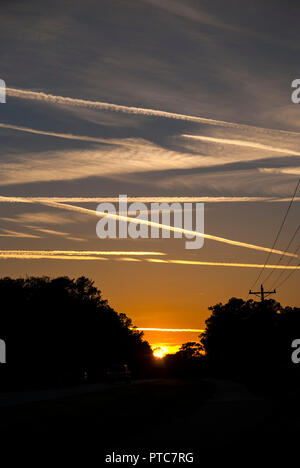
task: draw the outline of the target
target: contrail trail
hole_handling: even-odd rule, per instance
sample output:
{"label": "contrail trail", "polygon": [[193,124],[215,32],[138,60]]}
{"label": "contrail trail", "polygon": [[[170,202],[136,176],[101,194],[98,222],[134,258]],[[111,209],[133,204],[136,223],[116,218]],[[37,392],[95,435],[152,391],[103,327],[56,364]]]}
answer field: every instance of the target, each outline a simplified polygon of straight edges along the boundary
{"label": "contrail trail", "polygon": [[[263,130],[270,130],[258,127],[242,124],[207,118],[182,114],[159,110],[154,109],[120,105],[99,101],[95,101],[59,96],[34,91],[11,88],[6,88],[6,95],[23,99],[43,101],[53,104],[59,104],[103,110],[109,110],[109,111],[158,117],[187,121],[206,124],[236,128],[247,128]],[[279,133],[299,135],[300,133],[281,130],[275,130]]]}
{"label": "contrail trail", "polygon": [[[108,139],[79,135],[60,133],[53,132],[49,131],[39,130],[27,127],[20,126],[9,124],[4,123],[0,123],[0,128],[10,129],[12,130],[19,131],[32,134],[42,135],[65,139],[84,141],[112,145],[121,145],[132,146],[134,147],[139,146],[137,143],[131,143],[125,140],[124,141],[120,140],[116,141],[117,140],[108,140]],[[145,145],[140,145],[141,147]]]}
{"label": "contrail trail", "polygon": [[[187,265],[213,266],[237,267],[254,268],[261,268],[264,266],[261,264],[237,263],[221,262],[196,261],[184,260],[173,260],[153,259],[147,259],[148,262],[159,263],[167,263]],[[266,265],[265,269],[266,268],[274,269],[284,269],[282,270],[289,269],[300,269],[300,266],[296,266],[274,265]]]}
{"label": "contrail trail", "polygon": [[[65,203],[54,201],[54,198],[39,198],[31,197],[33,198],[19,197],[0,197],[0,201],[14,201],[28,203],[38,203],[46,206],[50,206],[61,209],[80,212],[99,217],[108,217],[113,219],[131,222],[138,224],[142,224],[172,231],[173,232],[179,232],[185,234],[189,234],[196,237],[202,237],[220,242],[226,243],[232,245],[268,252],[271,252],[270,248],[259,246],[252,244],[236,241],[208,234],[191,231],[176,227],[164,225],[159,223],[156,223],[151,221],[122,216],[115,214],[97,212],[93,210],[77,206],[65,204]],[[275,249],[272,253],[293,257],[297,257],[296,254],[280,251]],[[119,199],[115,200],[119,202]]]}
{"label": "contrail trail", "polygon": [[93,101],[82,99],[73,98],[53,95],[40,92],[10,88],[6,88],[6,94],[9,96],[31,100],[37,100],[47,102],[53,104],[63,104],[77,107],[81,107],[125,113],[130,114],[137,114],[147,116],[153,116],[202,123],[206,123],[212,125],[220,125],[232,127],[240,127],[240,124],[194,116],[187,115],[152,109],[120,105],[97,101]]}
{"label": "contrail trail", "polygon": [[26,255],[40,256],[41,255],[45,256],[50,257],[57,255],[72,256],[76,256],[82,258],[90,256],[122,256],[126,255],[137,256],[162,256],[166,254],[161,252],[141,251],[93,251],[71,250],[0,250],[0,257],[4,256],[17,258]]}
{"label": "contrail trail", "polygon": [[[77,135],[65,133],[60,133],[42,130],[21,126],[3,123],[0,123],[0,128],[8,129],[32,134],[48,136],[57,138],[103,144],[108,145],[135,147],[145,147],[145,144],[137,142],[130,141],[126,139],[119,139],[119,140],[94,137],[82,135]],[[300,156],[300,152],[293,151],[287,148],[280,148],[269,145],[243,140],[226,139],[222,138],[188,134],[182,134],[181,137],[188,139],[192,139],[206,142],[217,143],[242,147],[246,147],[285,154]]]}
{"label": "contrail trail", "polygon": [[[127,251],[82,251],[54,250],[50,251],[44,250],[37,251],[31,250],[0,250],[0,259],[18,259],[22,260],[31,259],[53,259],[76,260],[107,260],[111,257],[117,257],[118,260],[131,261],[136,262],[137,258],[121,257],[130,255],[134,257],[143,257],[158,255],[166,255],[165,253],[157,252]],[[164,259],[150,258],[139,259],[140,262],[142,260],[153,263],[178,264],[186,265],[234,267],[255,268],[262,268],[263,265],[259,264],[234,263],[201,261]],[[272,269],[291,270],[300,269],[300,266],[286,265],[267,265],[266,268]]]}
{"label": "contrail trail", "polygon": [[[178,227],[170,226],[142,219],[132,218],[127,216],[123,216],[109,213],[96,211],[78,206],[70,205],[63,203],[59,203],[51,201],[38,202],[44,205],[51,206],[67,210],[85,213],[95,216],[100,217],[106,217],[117,220],[120,220],[137,224],[142,224],[172,231],[172,232],[176,232],[197,237],[203,237],[207,239],[213,240],[224,243],[241,247],[268,252],[272,251],[270,248],[259,246],[252,244],[237,241],[212,235],[184,229]],[[292,253],[285,252],[278,250],[273,250],[272,252],[277,254],[284,255],[292,257],[297,257],[297,255]]]}
{"label": "contrail trail", "polygon": [[272,146],[249,141],[245,140],[240,140],[228,139],[213,137],[202,136],[200,135],[182,134],[181,136],[185,138],[203,141],[215,143],[219,143],[236,146],[253,148],[256,149],[260,149],[266,151],[270,151],[287,154],[292,155],[300,156],[300,152],[293,151],[289,149],[285,148],[280,148]]}
{"label": "contrail trail", "polygon": [[107,257],[95,256],[91,256],[69,255],[62,255],[64,254],[59,255],[59,254],[50,256],[45,254],[31,254],[13,255],[7,254],[0,252],[0,260],[3,259],[13,259],[28,260],[28,259],[32,260],[37,259],[37,260],[42,259],[65,260],[86,260],[84,261],[96,260],[94,261],[100,260],[105,261],[109,259]]}
{"label": "contrail trail", "polygon": [[[260,201],[267,202],[276,202],[291,201],[287,198],[261,197],[200,197],[182,197],[166,196],[150,197],[146,196],[136,197],[127,196],[127,202],[143,202],[147,203],[154,202],[182,202],[180,203],[189,202],[214,202],[218,203],[229,202],[256,202]],[[22,197],[0,196],[0,203],[37,203],[45,201],[51,201],[59,203],[61,202],[72,203],[93,203],[110,202],[119,203],[119,197]],[[300,201],[300,197],[293,199]]]}
{"label": "contrail trail", "polygon": [[[191,235],[197,237],[202,237],[220,242],[226,243],[232,245],[268,252],[271,252],[270,248],[255,245],[224,238],[208,234],[191,231],[176,227],[164,225],[159,223],[156,223],[151,221],[122,216],[115,214],[97,212],[93,210],[77,206],[65,204],[61,202],[53,201],[53,199],[38,198],[12,197],[0,197],[0,201],[15,200],[27,203],[38,203],[47,206],[51,206],[56,208],[85,213],[93,216],[102,217],[108,217],[113,219],[131,222],[138,224],[142,224],[181,233]],[[292,253],[284,252],[280,250],[273,250],[273,253],[293,257],[297,257],[297,255]]]}

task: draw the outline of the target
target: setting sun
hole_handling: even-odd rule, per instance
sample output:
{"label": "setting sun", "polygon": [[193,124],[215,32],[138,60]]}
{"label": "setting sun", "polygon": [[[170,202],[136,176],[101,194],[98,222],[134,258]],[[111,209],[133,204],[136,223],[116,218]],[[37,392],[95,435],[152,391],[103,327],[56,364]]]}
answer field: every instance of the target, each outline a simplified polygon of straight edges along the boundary
{"label": "setting sun", "polygon": [[162,347],[157,347],[153,349],[153,354],[155,358],[159,358],[160,359],[165,357],[168,353],[168,349],[166,347],[160,346]]}

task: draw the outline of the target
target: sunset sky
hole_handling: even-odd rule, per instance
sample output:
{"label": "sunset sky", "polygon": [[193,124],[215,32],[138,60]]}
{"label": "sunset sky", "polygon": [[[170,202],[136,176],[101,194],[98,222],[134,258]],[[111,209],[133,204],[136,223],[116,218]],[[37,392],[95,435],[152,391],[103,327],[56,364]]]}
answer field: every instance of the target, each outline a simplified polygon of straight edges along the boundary
{"label": "sunset sky", "polygon": [[[15,1],[2,0],[0,20],[0,78],[6,82],[6,104],[0,104],[0,218],[0,276],[50,275],[86,276],[93,279],[115,311],[126,313],[137,327],[168,330],[145,330],[145,337],[154,347],[163,346],[173,351],[183,342],[196,340],[209,314],[208,307],[234,296],[245,299],[268,255],[300,176],[300,105],[291,103],[292,81],[300,77],[298,36],[300,7],[297,2],[265,1],[240,2],[215,0],[89,0],[40,2],[36,0]],[[99,203],[116,199],[121,194],[127,194],[129,202],[136,199],[148,204],[152,201],[205,202],[205,245],[199,250],[185,250],[185,239],[148,239],[99,239],[96,235],[96,209]],[[300,188],[274,249],[284,252],[299,223]],[[297,270],[273,296],[284,305],[300,306],[298,287],[300,274]],[[277,269],[264,284],[271,289],[282,270]],[[282,254],[273,252],[267,264],[276,265]],[[288,251],[294,253],[300,241],[298,232]],[[263,272],[262,281],[273,271],[269,268]],[[283,256],[280,265],[288,264],[290,257]],[[300,258],[293,256],[290,265],[297,265]]]}

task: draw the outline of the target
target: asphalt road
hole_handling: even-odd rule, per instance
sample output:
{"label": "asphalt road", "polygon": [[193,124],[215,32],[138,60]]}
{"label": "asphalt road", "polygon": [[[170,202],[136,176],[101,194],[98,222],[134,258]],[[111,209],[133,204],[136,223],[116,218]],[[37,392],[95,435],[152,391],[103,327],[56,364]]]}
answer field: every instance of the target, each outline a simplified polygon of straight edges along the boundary
{"label": "asphalt road", "polygon": [[76,454],[84,454],[88,459],[93,455],[100,461],[96,466],[102,466],[100,462],[105,454],[114,451],[133,453],[152,450],[193,451],[198,464],[207,456],[209,460],[220,455],[232,461],[237,458],[238,448],[242,450],[247,459],[258,454],[261,461],[263,452],[268,460],[275,449],[281,449],[285,454],[290,453],[292,444],[297,442],[297,430],[300,425],[300,410],[297,398],[279,400],[271,398],[261,398],[254,395],[241,384],[229,381],[208,379],[193,381],[155,379],[134,382],[130,384],[123,383],[86,385],[56,390],[29,392],[25,394],[2,395],[0,413],[0,434],[2,447],[11,442],[15,445],[24,447],[25,459],[31,460],[38,447],[43,447],[47,454],[56,456],[64,451],[70,456]]}

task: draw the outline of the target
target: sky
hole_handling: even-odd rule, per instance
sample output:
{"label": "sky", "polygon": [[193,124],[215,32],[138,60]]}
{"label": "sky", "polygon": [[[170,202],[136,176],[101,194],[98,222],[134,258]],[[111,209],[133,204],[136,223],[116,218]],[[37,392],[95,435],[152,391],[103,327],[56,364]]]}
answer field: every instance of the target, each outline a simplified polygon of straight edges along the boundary
{"label": "sky", "polygon": [[[115,310],[127,314],[138,328],[169,329],[174,331],[145,331],[145,337],[154,346],[164,346],[173,351],[183,342],[196,340],[210,313],[208,307],[233,297],[246,298],[268,256],[268,265],[297,265],[299,258],[273,253],[269,254],[299,179],[300,169],[300,106],[291,101],[291,82],[299,77],[299,4],[295,1],[257,1],[247,2],[212,0],[108,0],[2,1],[0,24],[0,78],[6,82],[6,104],[0,104],[0,276],[50,275],[86,276],[92,279]],[[153,201],[187,202],[204,204],[204,243],[202,249],[186,250],[184,238],[156,239],[99,239],[96,234],[97,204],[118,199],[119,194],[126,194],[129,201]],[[285,251],[299,223],[300,188],[291,206],[275,247],[279,251]],[[284,305],[300,306],[298,290],[299,273],[295,270],[273,297]],[[291,270],[274,270],[265,268],[254,290],[263,282],[266,290],[287,277]],[[288,250],[295,253],[300,240],[298,231]]]}

